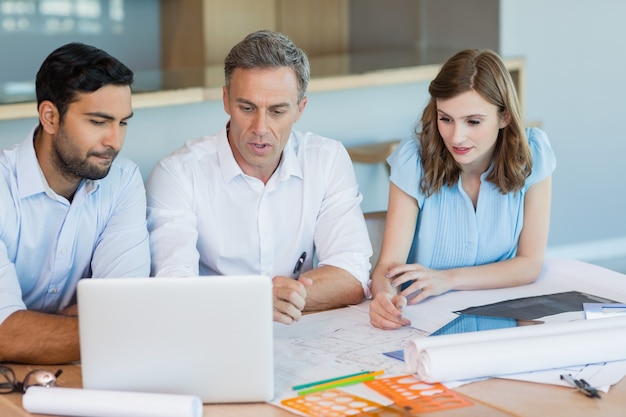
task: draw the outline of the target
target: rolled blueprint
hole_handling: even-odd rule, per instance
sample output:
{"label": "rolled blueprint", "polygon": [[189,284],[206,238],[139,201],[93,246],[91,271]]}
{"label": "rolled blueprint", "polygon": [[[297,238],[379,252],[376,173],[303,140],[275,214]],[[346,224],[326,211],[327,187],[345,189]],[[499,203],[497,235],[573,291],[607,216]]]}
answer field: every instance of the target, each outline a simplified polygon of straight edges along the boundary
{"label": "rolled blueprint", "polygon": [[117,391],[93,390],[54,387],[43,387],[35,386],[28,388],[23,397],[23,406],[26,411],[33,413],[66,416],[95,417],[202,417],[202,401],[198,396]]}
{"label": "rolled blueprint", "polygon": [[563,323],[545,324],[439,336],[414,338],[408,342],[405,351],[405,359],[408,370],[421,380],[428,382],[440,382],[498,376],[526,372],[626,359],[626,317],[617,317],[594,320],[582,320]]}

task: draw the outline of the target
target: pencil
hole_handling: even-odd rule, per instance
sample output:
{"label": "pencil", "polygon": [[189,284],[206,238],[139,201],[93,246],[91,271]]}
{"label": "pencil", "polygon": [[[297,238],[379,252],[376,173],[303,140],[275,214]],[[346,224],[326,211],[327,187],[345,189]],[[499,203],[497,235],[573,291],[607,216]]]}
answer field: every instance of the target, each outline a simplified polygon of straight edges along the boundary
{"label": "pencil", "polygon": [[325,390],[329,389],[334,388],[356,384],[370,380],[376,379],[375,377],[384,373],[384,370],[369,372],[364,374],[352,376],[321,384],[313,386],[310,388],[299,391],[298,394],[300,396]]}
{"label": "pencil", "polygon": [[336,377],[318,381],[297,385],[292,387],[293,390],[296,391],[315,386],[328,383],[337,381],[345,379],[371,373],[373,371],[363,371],[357,373]]}

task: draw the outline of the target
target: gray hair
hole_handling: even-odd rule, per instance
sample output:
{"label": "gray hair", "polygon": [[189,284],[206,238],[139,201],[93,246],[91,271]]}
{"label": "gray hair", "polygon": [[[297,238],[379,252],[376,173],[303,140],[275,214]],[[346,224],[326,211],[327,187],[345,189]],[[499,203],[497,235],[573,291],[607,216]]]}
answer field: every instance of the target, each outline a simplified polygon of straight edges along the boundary
{"label": "gray hair", "polygon": [[233,72],[237,68],[247,69],[260,68],[289,67],[294,70],[298,83],[298,102],[304,97],[310,78],[310,68],[308,58],[305,52],[299,48],[284,34],[267,30],[261,30],[250,34],[243,40],[233,47],[226,58],[224,67],[226,88],[229,89]]}

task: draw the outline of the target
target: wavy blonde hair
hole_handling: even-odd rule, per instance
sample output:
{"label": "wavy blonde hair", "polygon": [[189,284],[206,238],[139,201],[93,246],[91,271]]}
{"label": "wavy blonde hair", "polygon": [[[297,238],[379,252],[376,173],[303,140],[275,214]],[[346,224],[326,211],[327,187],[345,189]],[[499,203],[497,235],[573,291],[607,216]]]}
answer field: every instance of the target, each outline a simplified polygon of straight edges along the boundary
{"label": "wavy blonde hair", "polygon": [[499,130],[497,141],[493,156],[494,166],[485,179],[496,185],[503,194],[520,190],[531,172],[532,160],[527,138],[522,124],[517,94],[510,74],[499,56],[491,50],[468,49],[458,52],[443,65],[435,79],[430,83],[429,92],[431,97],[422,114],[421,123],[415,132],[419,145],[419,155],[424,173],[420,183],[420,190],[427,196],[434,194],[444,186],[452,186],[457,183],[461,172],[460,167],[448,151],[438,130],[436,100],[452,98],[462,93],[473,90],[482,96],[487,101],[497,107],[501,118],[508,116],[510,120],[506,127]]}

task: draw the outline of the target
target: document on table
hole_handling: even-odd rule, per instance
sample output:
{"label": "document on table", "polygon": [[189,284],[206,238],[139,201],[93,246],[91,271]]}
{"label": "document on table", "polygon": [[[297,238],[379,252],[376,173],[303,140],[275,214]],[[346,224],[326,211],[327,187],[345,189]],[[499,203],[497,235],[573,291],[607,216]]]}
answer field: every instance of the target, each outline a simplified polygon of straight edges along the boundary
{"label": "document on table", "polygon": [[[540,301],[544,295],[563,294],[554,298],[548,312],[572,310],[571,303],[575,299],[595,302],[603,300],[613,300],[626,301],[626,282],[620,274],[591,265],[571,260],[547,260],[542,275],[535,283],[517,287],[487,290],[450,292],[439,297],[434,297],[419,304],[405,308],[405,314],[412,322],[412,326],[422,329],[431,334],[445,323],[435,323],[430,319],[426,319],[428,312],[432,316],[453,319],[458,316],[450,311],[471,311],[473,307],[486,305],[497,306],[503,300]],[[614,361],[609,363],[589,364],[566,369],[576,377],[583,379],[606,390],[626,375],[626,361]],[[561,385],[567,385],[559,379],[563,369],[539,371],[510,375],[502,378],[514,379]],[[547,323],[562,323],[572,320],[584,320],[584,313],[581,306],[577,311],[572,311],[540,317],[542,313],[535,311],[532,317]],[[472,380],[459,382],[449,381],[445,385],[451,387],[461,385]],[[524,298],[537,296],[538,298],[524,300]]]}
{"label": "document on table", "polygon": [[410,338],[426,334],[409,326],[392,332],[375,328],[370,324],[368,315],[361,310],[349,307],[319,313],[304,315],[300,322],[288,326],[277,323],[274,326],[275,373],[275,390],[277,398],[287,395],[293,395],[292,386],[309,382],[367,370],[384,370],[386,376],[407,374],[406,363],[383,355],[387,351],[403,349]]}
{"label": "document on table", "polygon": [[[452,311],[518,298],[575,291],[622,302],[626,302],[626,281],[621,281],[622,275],[615,273],[598,273],[599,268],[592,265],[566,260],[554,260],[546,263],[543,274],[535,283],[517,287],[500,289],[450,292],[441,296],[429,298],[416,305],[406,307],[404,313],[411,321],[411,326],[391,331],[376,329],[369,322],[369,301],[356,306],[307,315],[299,322],[289,326],[275,324],[275,383],[276,401],[295,393],[290,389],[294,385],[369,370],[384,369],[387,376],[408,374],[405,362],[384,355],[384,352],[403,350],[410,339],[420,336],[425,337],[459,316]],[[626,360],[613,362],[577,366],[568,368],[511,375],[499,377],[560,385],[565,385],[560,379],[560,373],[570,373],[577,379],[583,378],[593,385],[605,390],[626,375]],[[459,386],[472,380],[459,382],[449,381],[444,384],[449,387]],[[577,313],[576,319],[582,319],[584,315],[582,311]],[[353,386],[350,390],[359,390],[361,386]]]}
{"label": "document on table", "polygon": [[626,360],[621,361],[607,362],[568,367],[564,368],[530,372],[499,377],[499,378],[566,386],[570,385],[559,378],[561,374],[571,374],[574,379],[583,379],[599,390],[604,392],[608,392],[611,386],[619,382],[626,374]]}
{"label": "document on table", "polygon": [[[527,297],[542,296],[567,292],[577,292],[589,295],[593,301],[604,299],[626,302],[626,281],[622,284],[617,285],[621,274],[608,271],[604,274],[598,272],[599,267],[575,261],[554,259],[546,261],[542,275],[532,284],[508,288],[464,291],[452,291],[440,296],[429,298],[415,305],[405,307],[403,313],[411,322],[411,326],[430,334],[457,317],[454,311],[463,311],[474,307],[498,303],[507,300],[521,299]],[[579,316],[584,317],[582,311]]]}

